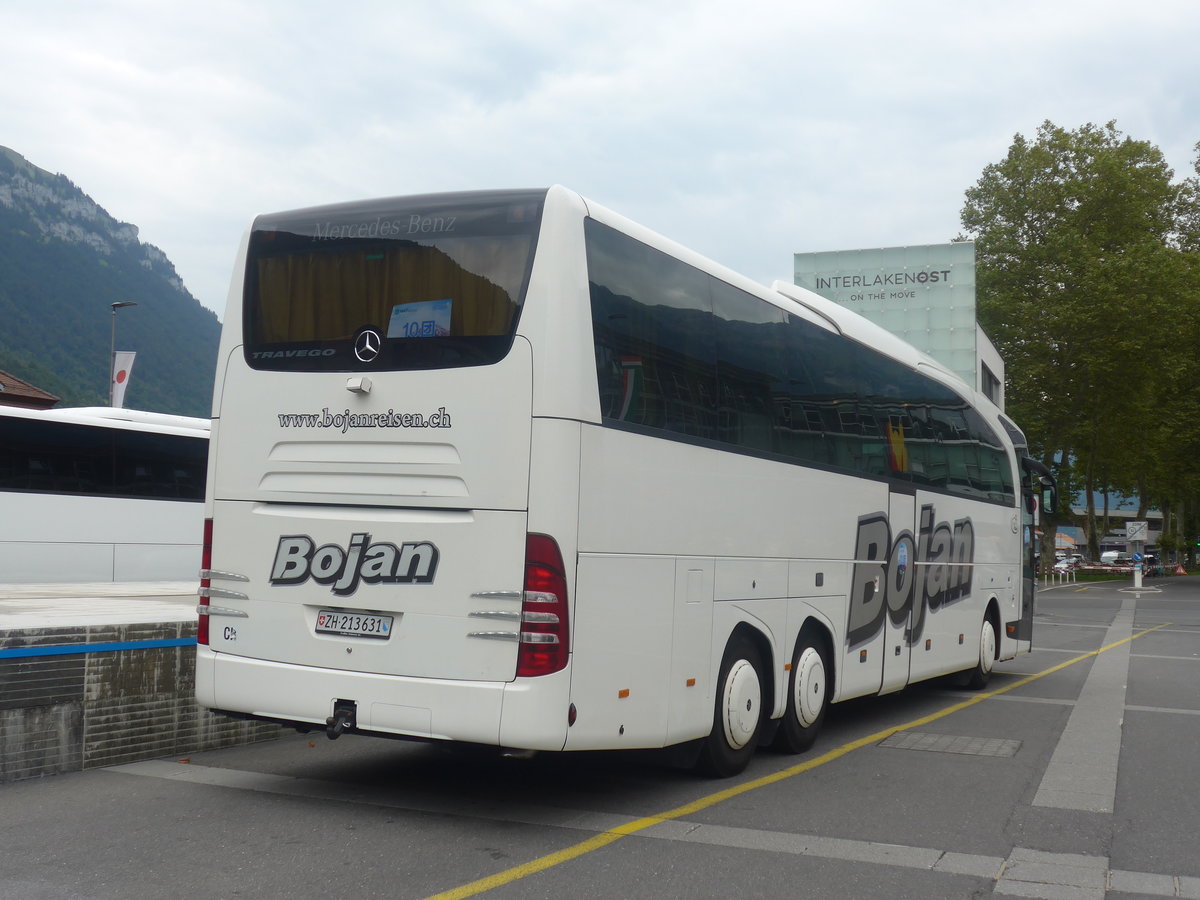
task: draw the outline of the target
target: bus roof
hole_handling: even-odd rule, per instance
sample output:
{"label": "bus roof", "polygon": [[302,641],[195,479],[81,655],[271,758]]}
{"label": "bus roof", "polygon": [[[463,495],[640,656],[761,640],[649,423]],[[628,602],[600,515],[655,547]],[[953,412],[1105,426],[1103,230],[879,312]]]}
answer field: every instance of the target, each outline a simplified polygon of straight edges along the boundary
{"label": "bus roof", "polygon": [[167,433],[190,433],[197,437],[207,437],[210,431],[211,424],[209,419],[146,411],[107,407],[71,407],[40,410],[0,406],[0,415],[12,418],[19,418],[131,430]]}

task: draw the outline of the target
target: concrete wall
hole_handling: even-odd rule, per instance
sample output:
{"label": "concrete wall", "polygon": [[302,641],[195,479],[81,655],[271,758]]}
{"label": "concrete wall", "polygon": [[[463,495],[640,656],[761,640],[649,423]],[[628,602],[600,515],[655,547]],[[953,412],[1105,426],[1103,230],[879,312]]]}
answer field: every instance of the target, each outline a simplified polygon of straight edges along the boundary
{"label": "concrete wall", "polygon": [[170,756],[272,739],[278,735],[278,726],[233,721],[199,708],[194,700],[195,620],[138,624],[99,624],[57,627],[10,628],[0,631],[0,783],[133,761]]}

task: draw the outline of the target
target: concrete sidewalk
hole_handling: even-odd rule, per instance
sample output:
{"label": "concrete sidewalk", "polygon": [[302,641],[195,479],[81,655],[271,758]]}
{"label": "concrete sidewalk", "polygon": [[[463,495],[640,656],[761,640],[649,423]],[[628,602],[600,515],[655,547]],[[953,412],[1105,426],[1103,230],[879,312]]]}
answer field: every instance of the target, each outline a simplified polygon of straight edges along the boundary
{"label": "concrete sidewalk", "polygon": [[101,583],[77,584],[0,584],[0,632],[14,628],[55,627],[71,624],[129,623],[151,621],[187,621],[196,619],[198,581],[191,582]]}

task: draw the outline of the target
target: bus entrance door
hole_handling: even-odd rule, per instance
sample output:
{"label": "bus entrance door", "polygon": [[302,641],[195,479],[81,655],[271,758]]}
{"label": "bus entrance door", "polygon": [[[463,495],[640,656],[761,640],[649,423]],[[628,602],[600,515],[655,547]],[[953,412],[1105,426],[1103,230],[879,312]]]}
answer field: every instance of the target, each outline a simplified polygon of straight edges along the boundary
{"label": "bus entrance door", "polygon": [[903,689],[909,681],[910,653],[909,630],[911,626],[915,560],[916,507],[915,494],[892,492],[889,497],[889,518],[892,534],[891,551],[885,573],[884,655],[881,694]]}

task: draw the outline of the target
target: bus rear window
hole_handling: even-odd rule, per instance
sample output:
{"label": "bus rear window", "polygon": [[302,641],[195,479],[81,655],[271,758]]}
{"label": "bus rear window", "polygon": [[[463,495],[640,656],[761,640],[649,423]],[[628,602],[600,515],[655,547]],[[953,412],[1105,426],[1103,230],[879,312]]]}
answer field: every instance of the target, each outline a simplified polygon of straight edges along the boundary
{"label": "bus rear window", "polygon": [[533,258],[545,191],[509,191],[420,196],[325,207],[258,217],[251,233],[244,288],[245,357],[252,368],[293,371],[380,371],[486,365],[501,360],[511,346]]}

